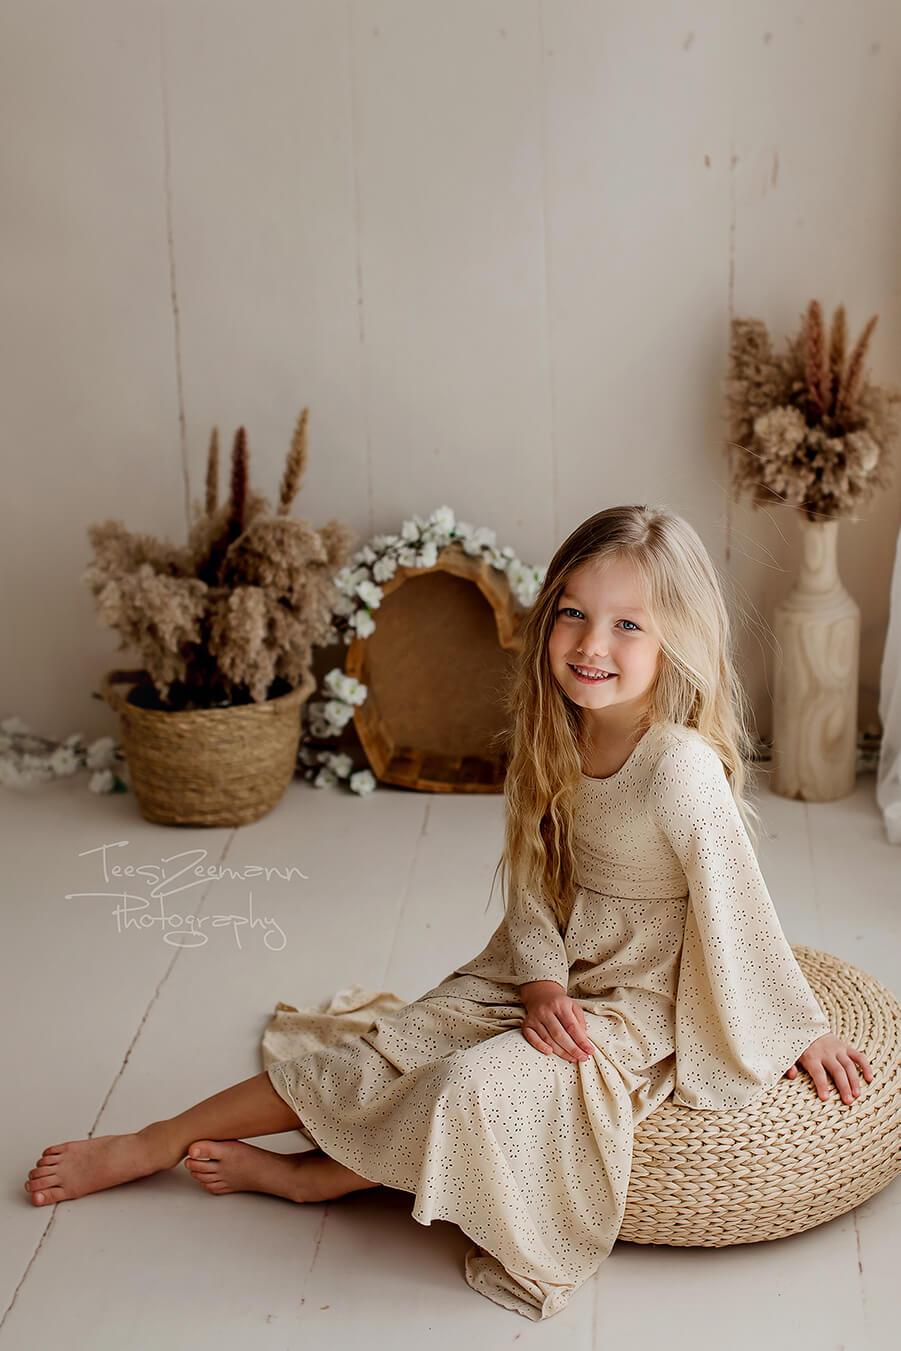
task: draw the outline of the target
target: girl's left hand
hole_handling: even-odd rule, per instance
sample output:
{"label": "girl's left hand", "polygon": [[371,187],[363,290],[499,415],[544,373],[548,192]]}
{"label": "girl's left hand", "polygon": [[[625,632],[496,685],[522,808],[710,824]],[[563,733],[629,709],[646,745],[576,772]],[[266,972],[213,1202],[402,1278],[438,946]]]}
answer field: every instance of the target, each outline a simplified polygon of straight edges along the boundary
{"label": "girl's left hand", "polygon": [[860,1094],[859,1080],[854,1061],[860,1065],[867,1083],[872,1081],[873,1073],[864,1054],[829,1032],[816,1040],[786,1072],[785,1077],[794,1078],[797,1074],[799,1065],[807,1070],[814,1082],[820,1098],[826,1100],[830,1092],[829,1074],[833,1079],[843,1101],[848,1105]]}

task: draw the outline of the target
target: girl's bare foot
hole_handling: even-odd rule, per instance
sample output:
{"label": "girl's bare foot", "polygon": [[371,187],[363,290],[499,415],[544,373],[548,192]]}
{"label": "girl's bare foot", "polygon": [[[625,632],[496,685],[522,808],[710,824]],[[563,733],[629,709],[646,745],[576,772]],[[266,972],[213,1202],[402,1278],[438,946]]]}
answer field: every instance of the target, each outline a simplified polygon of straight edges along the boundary
{"label": "girl's bare foot", "polygon": [[72,1199],[149,1175],[175,1165],[179,1159],[173,1157],[162,1136],[148,1128],[143,1131],[126,1134],[116,1134],[65,1142],[47,1147],[29,1174],[24,1186],[34,1205],[44,1205]]}
{"label": "girl's bare foot", "polygon": [[237,1140],[216,1141],[205,1140],[192,1143],[183,1164],[199,1184],[212,1194],[225,1194],[237,1191],[253,1191],[279,1196],[295,1202],[319,1202],[334,1199],[351,1191],[380,1185],[367,1180],[317,1149],[291,1154],[278,1153]]}

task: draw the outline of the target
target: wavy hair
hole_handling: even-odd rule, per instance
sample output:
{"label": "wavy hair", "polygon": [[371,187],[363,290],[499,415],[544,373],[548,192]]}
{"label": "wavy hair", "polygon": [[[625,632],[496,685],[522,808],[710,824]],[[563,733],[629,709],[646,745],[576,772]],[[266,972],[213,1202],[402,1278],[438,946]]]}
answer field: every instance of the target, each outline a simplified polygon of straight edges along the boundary
{"label": "wavy hair", "polygon": [[581,523],[557,549],[520,631],[521,644],[501,696],[509,718],[500,739],[506,749],[504,849],[498,865],[506,909],[521,887],[544,895],[562,930],[570,916],[578,884],[573,845],[573,807],[590,730],[579,706],[570,699],[553,674],[547,649],[559,602],[572,572],[586,564],[622,559],[633,566],[642,591],[642,601],[656,629],[661,651],[635,735],[640,736],[657,721],[670,721],[695,729],[718,752],[742,819],[756,848],[759,816],[744,794],[753,786],[753,747],[749,731],[750,712],[747,697],[734,669],[730,620],[717,570],[696,530],[682,517],[663,507],[628,505],[604,509]]}

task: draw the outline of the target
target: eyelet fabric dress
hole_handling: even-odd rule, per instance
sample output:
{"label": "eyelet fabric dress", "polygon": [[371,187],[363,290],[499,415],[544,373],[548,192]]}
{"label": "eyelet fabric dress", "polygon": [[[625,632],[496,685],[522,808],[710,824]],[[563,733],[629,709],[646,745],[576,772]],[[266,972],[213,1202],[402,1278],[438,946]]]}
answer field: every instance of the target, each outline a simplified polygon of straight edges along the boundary
{"label": "eyelet fabric dress", "polygon": [[[304,1133],[328,1155],[370,1180],[414,1194],[412,1217],[422,1225],[449,1219],[474,1241],[463,1261],[468,1285],[502,1307],[539,1321],[560,1311],[612,1250],[625,1210],[635,1127],[666,1100],[703,1111],[738,1110],[768,1091],[829,1025],[785,937],[717,752],[696,730],[663,721],[646,731],[619,772],[600,780],[582,774],[573,811],[579,890],[562,933],[541,896],[521,889],[482,951],[412,1002],[354,985],[337,992],[326,1009],[298,1009],[280,1002],[263,1035],[263,1061],[275,1090],[296,1110]],[[557,980],[582,1008],[594,1054],[578,1064],[540,1051],[523,1037],[519,985],[539,979]]]}

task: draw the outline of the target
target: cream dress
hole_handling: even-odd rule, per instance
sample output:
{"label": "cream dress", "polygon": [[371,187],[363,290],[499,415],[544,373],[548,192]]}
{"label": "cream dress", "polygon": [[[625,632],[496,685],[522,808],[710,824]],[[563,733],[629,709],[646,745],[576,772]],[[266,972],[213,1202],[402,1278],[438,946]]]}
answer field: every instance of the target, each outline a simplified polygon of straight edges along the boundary
{"label": "cream dress", "polygon": [[[646,732],[618,772],[602,780],[582,775],[574,814],[580,889],[563,933],[535,894],[520,893],[481,953],[409,1004],[391,992],[346,987],[319,1011],[279,1003],[262,1038],[263,1063],[276,1090],[297,1111],[303,1133],[330,1156],[372,1181],[414,1194],[412,1217],[424,1226],[439,1218],[454,1222],[475,1242],[465,1255],[465,1279],[476,1292],[535,1321],[557,1313],[611,1251],[624,1215],[635,1127],[667,1098],[688,1109],[737,1110],[771,1089],[804,1051],[830,1027],[786,940],[717,753],[694,729],[659,722]],[[557,980],[582,1007],[594,1055],[579,1064],[542,1052],[523,1037],[519,984],[538,979]]]}

